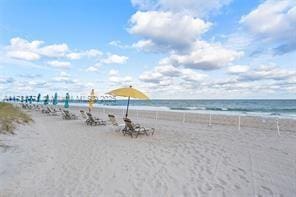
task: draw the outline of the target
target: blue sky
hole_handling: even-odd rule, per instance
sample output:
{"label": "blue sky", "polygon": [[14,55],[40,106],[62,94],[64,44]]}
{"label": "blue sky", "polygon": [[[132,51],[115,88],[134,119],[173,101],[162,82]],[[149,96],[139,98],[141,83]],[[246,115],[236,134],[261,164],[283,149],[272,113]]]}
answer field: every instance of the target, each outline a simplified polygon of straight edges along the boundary
{"label": "blue sky", "polygon": [[201,99],[216,98],[295,98],[296,90],[296,52],[296,2],[292,0],[207,0],[141,0],[101,1],[89,0],[85,1],[55,0],[50,1],[24,0],[1,0],[0,8],[0,97],[15,95],[53,94],[57,91],[61,96],[68,92],[75,96],[88,95],[91,89],[95,89],[98,95],[102,95],[113,88],[132,85],[144,91],[153,98],[197,98]]}

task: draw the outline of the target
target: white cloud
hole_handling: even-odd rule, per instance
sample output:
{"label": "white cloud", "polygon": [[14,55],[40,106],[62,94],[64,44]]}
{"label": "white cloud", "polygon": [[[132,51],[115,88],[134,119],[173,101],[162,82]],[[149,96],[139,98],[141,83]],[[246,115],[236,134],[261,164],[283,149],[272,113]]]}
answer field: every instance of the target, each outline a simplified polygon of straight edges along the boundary
{"label": "white cloud", "polygon": [[4,77],[0,76],[0,84],[6,84],[13,83],[15,81],[14,78],[10,77],[6,77],[2,76]]}
{"label": "white cloud", "polygon": [[32,61],[40,59],[40,55],[38,53],[38,49],[43,42],[38,40],[30,42],[24,39],[17,37],[10,39],[10,45],[6,47],[7,55],[7,56],[12,58],[30,61]]}
{"label": "white cloud", "polygon": [[94,65],[87,68],[86,71],[89,72],[97,72],[101,66],[101,64],[99,63],[98,63],[94,64]]}
{"label": "white cloud", "polygon": [[72,60],[75,60],[80,59],[84,57],[88,57],[90,58],[95,57],[99,57],[103,55],[104,54],[100,51],[96,49],[92,49],[88,50],[79,52],[72,52],[67,54],[66,57]]}
{"label": "white cloud", "polygon": [[50,61],[46,63],[52,67],[60,69],[66,69],[70,68],[71,64],[70,62],[63,61],[59,61],[53,60],[55,61]]}
{"label": "white cloud", "polygon": [[7,52],[7,56],[12,58],[17,59],[29,61],[32,61],[40,59],[40,56],[36,53],[28,51],[14,50],[16,51],[9,51]]}
{"label": "white cloud", "polygon": [[178,48],[182,48],[190,46],[193,41],[202,34],[208,30],[212,23],[205,22],[201,19],[193,17],[189,15],[177,14],[169,12],[155,11],[150,11],[144,12],[138,11],[131,17],[130,22],[131,23],[129,31],[130,33],[143,36],[147,42],[141,42],[137,45],[142,47],[146,45],[150,46],[152,42],[158,45],[168,47]]}
{"label": "white cloud", "polygon": [[67,44],[62,43],[64,44],[55,44],[42,47],[38,49],[38,52],[39,54],[47,57],[56,58],[65,56],[66,53],[69,49],[67,45]]}
{"label": "white cloud", "polygon": [[243,54],[242,52],[238,52],[234,50],[224,48],[222,45],[218,44],[211,44],[204,41],[196,41],[193,46],[192,50],[187,54],[173,54],[169,56],[169,57],[162,60],[161,59],[161,63],[169,64],[173,64],[175,66],[182,66],[195,69],[208,70],[218,69],[228,64],[242,56]]}
{"label": "white cloud", "polygon": [[279,68],[275,66],[265,65],[263,65],[251,71],[245,73],[241,73],[239,76],[239,79],[242,80],[248,81],[261,80],[287,80],[296,75],[296,71],[294,70],[290,70]]}
{"label": "white cloud", "polygon": [[118,40],[114,40],[110,42],[109,41],[109,45],[114,46],[119,48],[124,49],[130,48],[130,46],[122,43],[122,42]]}
{"label": "white cloud", "polygon": [[73,84],[79,82],[76,80],[72,79],[71,75],[68,73],[64,72],[60,72],[60,74],[58,76],[54,77],[53,78],[52,82],[57,83]]}
{"label": "white cloud", "polygon": [[227,68],[227,71],[232,74],[244,73],[248,71],[249,71],[249,66],[243,65],[233,65],[235,66],[231,66]]}
{"label": "white cloud", "polygon": [[100,51],[96,49],[92,49],[88,50],[80,52],[72,52],[67,54],[66,57],[72,60],[75,60],[80,59],[84,57],[86,57],[93,58],[91,57],[97,58],[103,55],[104,54]]}
{"label": "white cloud", "polygon": [[133,6],[137,7],[141,10],[163,10],[167,11],[168,10],[174,12],[184,12],[193,16],[206,16],[210,14],[213,15],[213,13],[217,13],[222,7],[227,5],[232,1],[230,0],[206,0],[208,1],[202,0],[131,0]]}
{"label": "white cloud", "polygon": [[87,68],[86,71],[89,72],[97,72],[98,70],[98,68],[93,66],[91,66]]}
{"label": "white cloud", "polygon": [[109,76],[115,76],[119,75],[119,71],[114,69],[111,69],[109,72]]}
{"label": "white cloud", "polygon": [[102,63],[107,64],[123,64],[127,62],[128,58],[129,57],[123,56],[122,56],[114,54],[109,54],[107,58],[106,56],[106,58],[102,60]]}
{"label": "white cloud", "polygon": [[195,71],[194,71],[191,69],[182,69],[181,72],[181,78],[185,80],[187,83],[188,81],[195,82],[199,82],[205,79],[208,76],[205,74],[199,73]]}
{"label": "white cloud", "polygon": [[109,72],[109,81],[111,84],[122,85],[130,85],[133,80],[132,81],[132,77],[128,76],[122,76],[120,75],[118,70],[112,69]]}
{"label": "white cloud", "polygon": [[81,58],[82,54],[80,53],[74,52],[72,52],[66,55],[67,57],[68,58],[72,60],[76,60]]}
{"label": "white cloud", "polygon": [[35,61],[41,59],[42,57],[53,58],[67,58],[73,60],[82,59],[80,58],[84,57],[94,58],[102,56],[103,54],[102,52],[96,49],[92,49],[78,52],[73,52],[69,49],[68,45],[64,43],[60,44],[44,45],[44,41],[35,40],[31,41],[31,42],[25,39],[17,37],[10,39],[10,43],[6,48],[5,46],[6,55],[11,58],[16,59],[28,61]]}
{"label": "white cloud", "polygon": [[43,47],[41,46],[45,43],[43,41],[35,40],[31,42],[27,40],[17,37],[10,39],[10,45],[6,47],[7,55],[9,57],[28,61],[32,61],[40,59],[42,56],[49,57],[61,57],[65,55],[65,54],[69,49],[67,45],[65,44],[56,44],[44,46]]}
{"label": "white cloud", "polygon": [[207,75],[199,72],[197,72],[191,69],[183,68],[178,68],[171,65],[159,65],[152,70],[143,72],[139,77],[140,80],[147,83],[158,84],[162,86],[167,85],[167,86],[171,86],[173,85],[172,81],[176,82],[182,80],[186,82],[192,82],[196,83],[201,81],[207,77]]}
{"label": "white cloud", "polygon": [[152,40],[148,40],[148,39],[146,40],[140,40],[135,43],[132,44],[132,47],[138,49],[142,51],[151,52],[156,52],[161,50],[159,45],[158,47]]}
{"label": "white cloud", "polygon": [[246,15],[241,18],[240,23],[245,27],[256,37],[263,41],[268,42],[274,43],[277,45],[276,49],[276,53],[280,54],[285,53],[292,51],[296,49],[296,12],[296,0],[267,0],[262,3],[255,9]]}

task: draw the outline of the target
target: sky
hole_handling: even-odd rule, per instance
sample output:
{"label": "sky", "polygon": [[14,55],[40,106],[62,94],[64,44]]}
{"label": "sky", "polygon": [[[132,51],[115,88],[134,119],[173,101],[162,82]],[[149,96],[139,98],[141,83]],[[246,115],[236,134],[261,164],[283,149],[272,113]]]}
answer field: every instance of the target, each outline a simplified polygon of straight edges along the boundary
{"label": "sky", "polygon": [[0,0],[0,99],[9,96],[47,94],[52,95],[56,92],[61,96],[68,92],[74,96],[87,96],[93,88],[98,96],[118,87],[132,86],[141,90],[154,99],[296,99],[296,0],[131,0],[75,0]]}

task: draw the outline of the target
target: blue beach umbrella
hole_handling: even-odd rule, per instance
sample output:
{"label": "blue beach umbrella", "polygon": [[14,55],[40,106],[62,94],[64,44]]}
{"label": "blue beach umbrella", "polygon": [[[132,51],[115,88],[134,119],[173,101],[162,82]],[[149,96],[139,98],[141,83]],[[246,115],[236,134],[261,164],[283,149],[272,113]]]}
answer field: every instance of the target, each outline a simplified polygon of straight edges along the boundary
{"label": "blue beach umbrella", "polygon": [[44,105],[47,105],[49,102],[49,95],[47,95],[45,96]]}
{"label": "blue beach umbrella", "polygon": [[31,105],[33,98],[32,96],[31,96],[29,96],[29,100],[28,100]]}
{"label": "blue beach umbrella", "polygon": [[37,103],[41,102],[40,101],[41,94],[39,93],[37,97]]}
{"label": "blue beach umbrella", "polygon": [[64,106],[65,108],[69,108],[69,97],[70,99],[69,93],[66,93],[66,97]]}
{"label": "blue beach umbrella", "polygon": [[58,103],[58,94],[56,93],[54,94],[53,105],[57,105]]}

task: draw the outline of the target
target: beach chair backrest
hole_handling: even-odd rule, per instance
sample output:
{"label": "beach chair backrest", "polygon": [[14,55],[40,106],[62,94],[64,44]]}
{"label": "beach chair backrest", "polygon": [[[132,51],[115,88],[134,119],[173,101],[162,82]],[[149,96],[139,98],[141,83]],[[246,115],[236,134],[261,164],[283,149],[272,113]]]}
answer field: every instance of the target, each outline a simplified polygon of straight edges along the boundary
{"label": "beach chair backrest", "polygon": [[124,120],[126,127],[127,127],[131,130],[135,130],[134,129],[133,125],[130,119],[128,118],[124,118]]}
{"label": "beach chair backrest", "polygon": [[51,112],[53,111],[49,108],[51,107],[47,107],[47,111],[50,112]]}
{"label": "beach chair backrest", "polygon": [[86,119],[87,119],[87,117],[84,111],[82,110],[80,110],[80,112],[83,118]]}
{"label": "beach chair backrest", "polygon": [[86,113],[90,121],[95,122],[95,121],[91,113],[88,112]]}
{"label": "beach chair backrest", "polygon": [[65,110],[63,110],[65,114],[68,118],[71,118],[71,115],[69,111]]}
{"label": "beach chair backrest", "polygon": [[118,124],[114,115],[112,114],[108,114],[108,116],[112,124],[117,126]]}
{"label": "beach chair backrest", "polygon": [[65,112],[65,110],[61,110],[63,117],[66,117],[67,115]]}

